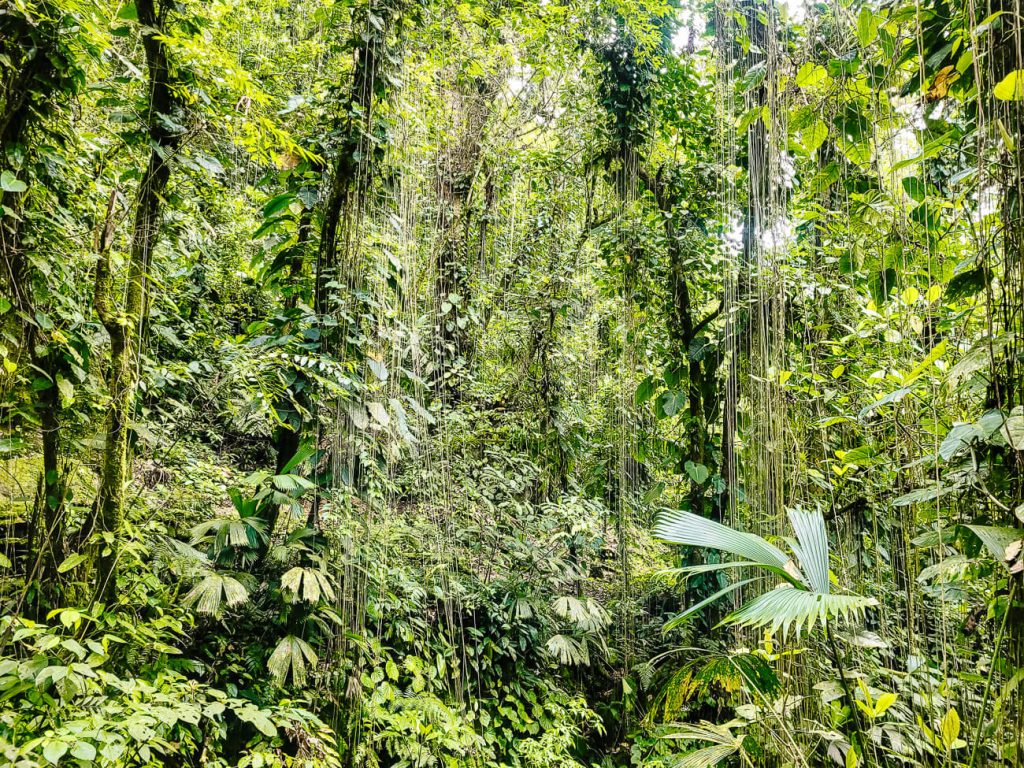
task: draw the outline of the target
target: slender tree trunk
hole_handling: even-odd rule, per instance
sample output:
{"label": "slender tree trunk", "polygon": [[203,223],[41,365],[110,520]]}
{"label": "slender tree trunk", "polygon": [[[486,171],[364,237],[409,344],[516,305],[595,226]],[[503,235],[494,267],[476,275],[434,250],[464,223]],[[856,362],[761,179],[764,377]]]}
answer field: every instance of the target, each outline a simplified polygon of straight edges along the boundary
{"label": "slender tree trunk", "polygon": [[97,269],[95,304],[97,312],[111,339],[111,358],[108,385],[110,399],[105,427],[106,441],[100,469],[100,485],[94,509],[93,529],[103,536],[98,566],[98,582],[101,595],[112,596],[116,580],[117,538],[124,512],[124,489],[130,470],[128,436],[139,378],[139,353],[148,305],[148,282],[153,250],[157,241],[163,209],[163,198],[170,176],[170,161],[182,137],[165,127],[177,105],[172,92],[171,74],[164,44],[158,37],[163,32],[165,17],[152,0],[139,0],[136,4],[149,76],[150,101],[147,127],[153,148],[137,194],[124,306],[119,314],[113,310],[113,285],[109,253],[103,254]]}
{"label": "slender tree trunk", "polygon": [[[30,542],[29,562],[36,561],[32,576],[49,583],[56,574],[56,567],[64,558],[64,492],[61,468],[60,417],[61,406],[57,384],[57,352],[44,336],[36,320],[38,308],[33,286],[33,271],[26,256],[22,240],[22,221],[26,192],[4,191],[0,194],[0,204],[12,214],[0,214],[0,252],[8,294],[21,322],[24,347],[33,366],[47,377],[49,383],[41,391],[36,407],[40,422],[43,462],[39,492],[33,517],[43,524],[32,526],[36,534]],[[60,60],[55,51],[45,48],[44,41],[57,45],[57,30],[48,27],[51,21],[30,30],[16,25],[14,29],[1,28],[9,37],[4,46],[14,53],[30,50],[20,68],[3,83],[4,108],[0,116],[0,171],[9,171],[11,152],[21,147],[24,157],[22,167],[30,166],[25,160],[34,155],[29,140],[31,130],[45,121],[53,108],[47,92],[57,75],[55,62]]]}

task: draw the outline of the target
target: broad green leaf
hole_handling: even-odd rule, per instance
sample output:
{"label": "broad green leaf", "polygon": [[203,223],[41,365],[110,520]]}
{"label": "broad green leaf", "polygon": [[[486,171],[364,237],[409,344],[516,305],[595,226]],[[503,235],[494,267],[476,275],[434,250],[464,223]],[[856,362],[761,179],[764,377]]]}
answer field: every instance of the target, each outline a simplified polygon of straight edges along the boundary
{"label": "broad green leaf", "polygon": [[82,554],[70,554],[58,567],[58,573],[65,573],[73,569],[82,563],[86,561],[87,557]]}
{"label": "broad green leaf", "polygon": [[999,562],[1004,562],[1007,548],[1024,537],[1024,532],[1018,529],[1002,526],[990,526],[970,524],[963,526],[972,532],[982,543],[993,559]]}
{"label": "broad green leaf", "polygon": [[11,171],[3,171],[0,175],[0,189],[6,192],[21,193],[27,191],[27,185],[16,177]]}
{"label": "broad green leaf", "polygon": [[798,71],[795,77],[795,84],[801,88],[815,86],[828,78],[827,70],[822,66],[811,62],[805,62]]}
{"label": "broad green leaf", "polygon": [[62,375],[58,374],[56,378],[57,387],[61,398],[61,403],[65,408],[72,404],[74,400],[75,388],[73,384]]}
{"label": "broad green leaf", "polygon": [[877,38],[879,22],[877,17],[868,5],[862,7],[857,20],[857,35],[859,43],[863,47],[867,47]]}
{"label": "broad green leaf", "polygon": [[236,715],[240,720],[250,723],[265,736],[269,738],[275,738],[277,735],[277,728],[266,712],[251,704],[246,705],[234,710]]}
{"label": "broad green leaf", "polygon": [[60,760],[68,751],[69,745],[63,741],[53,740],[47,740],[43,746],[43,756],[49,762],[56,765]]}
{"label": "broad green leaf", "polygon": [[1005,101],[1018,101],[1024,99],[1024,70],[1017,69],[1013,71],[1004,77],[993,89],[993,94],[997,99]]}
{"label": "broad green leaf", "polygon": [[897,701],[898,695],[892,692],[887,692],[880,695],[874,704],[873,709],[874,716],[876,717],[880,716],[887,710]]}
{"label": "broad green leaf", "polygon": [[952,427],[946,435],[939,447],[938,454],[944,461],[948,461],[973,442],[984,437],[980,429],[975,424],[959,424]]}
{"label": "broad green leaf", "polygon": [[390,417],[384,405],[379,402],[370,402],[366,404],[370,414],[377,423],[382,427],[387,428],[390,424]]}
{"label": "broad green leaf", "polygon": [[1007,417],[1001,428],[1000,432],[1009,445],[1016,451],[1024,451],[1024,414],[1018,413],[1014,413]]}
{"label": "broad green leaf", "polygon": [[801,131],[801,138],[804,149],[810,154],[816,151],[824,142],[828,138],[829,132],[827,125],[821,119],[815,119],[813,123],[805,129]]}
{"label": "broad green leaf", "polygon": [[637,388],[635,396],[635,401],[637,405],[641,405],[652,397],[656,387],[652,377],[648,375],[640,384]]}
{"label": "broad green leaf", "polygon": [[388,376],[388,368],[384,362],[373,358],[367,358],[366,362],[368,367],[377,379],[383,382],[387,380]]}
{"label": "broad green leaf", "polygon": [[701,485],[709,478],[709,469],[704,465],[699,463],[695,463],[691,461],[687,461],[684,466],[686,473],[696,484]]}
{"label": "broad green leaf", "polygon": [[262,211],[264,219],[270,219],[283,210],[288,207],[295,198],[295,194],[291,192],[285,192],[274,197],[266,203]]}
{"label": "broad green leaf", "polygon": [[96,749],[90,742],[80,740],[71,748],[70,753],[74,757],[89,762],[94,760],[97,754]]}
{"label": "broad green leaf", "polygon": [[935,484],[914,490],[900,496],[893,501],[893,505],[899,507],[933,500],[949,494],[957,489],[953,486],[946,486],[941,483],[935,483]]}
{"label": "broad green leaf", "polygon": [[902,186],[908,196],[916,202],[920,203],[924,201],[926,193],[926,188],[924,183],[919,177],[910,177],[902,179]]}

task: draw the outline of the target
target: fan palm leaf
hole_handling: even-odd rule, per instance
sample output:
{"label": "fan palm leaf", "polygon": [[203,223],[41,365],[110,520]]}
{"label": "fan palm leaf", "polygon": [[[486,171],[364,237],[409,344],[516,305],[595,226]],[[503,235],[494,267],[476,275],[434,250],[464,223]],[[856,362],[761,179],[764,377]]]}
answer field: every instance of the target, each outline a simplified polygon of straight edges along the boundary
{"label": "fan palm leaf", "polygon": [[784,638],[794,627],[798,638],[805,626],[809,633],[817,621],[826,626],[828,620],[840,618],[848,619],[861,615],[866,608],[877,605],[876,599],[855,595],[840,595],[797,589],[786,584],[753,599],[723,619],[722,623],[759,628],[769,626],[773,634],[781,628]]}
{"label": "fan palm leaf", "polygon": [[[810,632],[819,621],[824,627],[830,619],[857,617],[878,601],[857,595],[831,595],[828,536],[821,510],[807,511],[797,508],[789,510],[789,518],[797,538],[789,542],[795,557],[789,557],[779,548],[757,535],[736,530],[686,511],[666,512],[656,525],[656,536],[670,543],[718,550],[742,558],[736,562],[703,564],[675,569],[670,573],[683,575],[743,567],[757,568],[779,575],[787,583],[750,601],[724,618],[722,623],[759,628],[770,627],[772,634],[781,628],[785,637],[794,626],[798,637],[805,627]],[[748,579],[730,585],[692,606],[668,622],[666,630],[676,627],[691,615],[753,580]]]}

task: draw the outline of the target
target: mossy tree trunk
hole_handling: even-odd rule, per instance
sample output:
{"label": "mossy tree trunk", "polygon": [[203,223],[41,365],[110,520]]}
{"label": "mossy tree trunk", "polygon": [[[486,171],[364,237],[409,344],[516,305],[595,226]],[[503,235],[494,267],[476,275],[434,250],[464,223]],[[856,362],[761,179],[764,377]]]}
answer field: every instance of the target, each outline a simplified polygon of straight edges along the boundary
{"label": "mossy tree trunk", "polygon": [[110,337],[111,353],[108,382],[109,402],[105,426],[106,442],[100,466],[100,483],[95,504],[92,530],[103,538],[97,563],[99,591],[109,597],[115,588],[118,549],[117,540],[124,513],[125,487],[130,474],[129,431],[139,379],[139,354],[148,306],[149,278],[164,206],[164,194],[170,179],[172,158],[183,137],[166,126],[178,124],[171,117],[179,108],[173,92],[172,74],[165,46],[160,37],[164,29],[167,7],[157,7],[153,0],[138,0],[136,5],[149,77],[147,128],[152,150],[137,191],[124,303],[120,311],[115,309],[113,277],[109,249],[102,253],[97,268],[95,308]]}

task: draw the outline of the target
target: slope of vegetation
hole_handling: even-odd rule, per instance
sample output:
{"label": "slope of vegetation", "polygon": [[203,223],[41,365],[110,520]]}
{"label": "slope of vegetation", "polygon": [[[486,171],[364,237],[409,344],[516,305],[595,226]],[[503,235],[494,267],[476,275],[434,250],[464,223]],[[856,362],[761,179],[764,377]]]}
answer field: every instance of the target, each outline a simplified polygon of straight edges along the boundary
{"label": "slope of vegetation", "polygon": [[1019,766],[1024,750],[1024,15],[1005,0],[714,0],[0,0],[0,764],[16,766],[329,766],[393,768]]}

